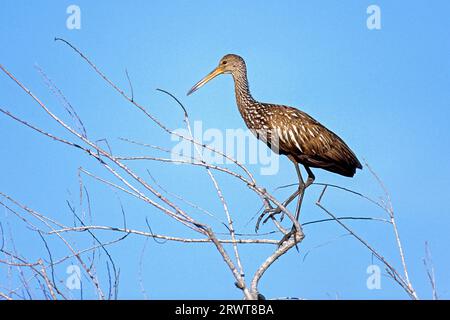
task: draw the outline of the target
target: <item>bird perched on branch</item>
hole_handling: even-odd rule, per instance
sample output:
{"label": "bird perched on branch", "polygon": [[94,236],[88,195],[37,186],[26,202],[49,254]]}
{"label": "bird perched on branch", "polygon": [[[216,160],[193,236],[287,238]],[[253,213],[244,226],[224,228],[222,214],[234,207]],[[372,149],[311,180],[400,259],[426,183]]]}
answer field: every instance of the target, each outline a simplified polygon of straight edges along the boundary
{"label": "bird perched on branch", "polygon": [[[240,56],[233,54],[227,54],[220,61],[218,66],[210,73],[192,87],[188,94],[189,95],[220,74],[231,74],[234,80],[236,101],[239,111],[247,126],[258,138],[266,143],[272,150],[281,155],[285,155],[294,163],[299,181],[299,188],[282,204],[286,206],[299,195],[296,213],[296,220],[299,215],[301,202],[305,188],[312,184],[315,178],[311,168],[319,168],[348,177],[353,177],[357,169],[362,169],[362,166],[353,152],[341,138],[304,112],[292,107],[267,103],[257,102],[250,93],[247,77],[247,71],[245,61]],[[305,183],[302,178],[299,164],[303,165],[308,175]],[[272,209],[272,214],[280,212],[279,208]],[[257,222],[257,228],[262,217]]]}

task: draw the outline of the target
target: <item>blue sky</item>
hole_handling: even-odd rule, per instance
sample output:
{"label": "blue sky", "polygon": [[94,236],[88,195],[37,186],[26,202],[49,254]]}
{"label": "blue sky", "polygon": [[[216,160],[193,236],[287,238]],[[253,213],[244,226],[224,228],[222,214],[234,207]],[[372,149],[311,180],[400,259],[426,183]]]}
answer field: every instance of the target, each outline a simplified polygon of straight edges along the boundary
{"label": "blue sky", "polygon": [[[425,241],[429,242],[435,267],[438,292],[441,298],[449,298],[449,281],[446,271],[450,262],[447,246],[449,242],[449,209],[445,202],[450,181],[449,152],[450,69],[449,6],[447,1],[239,1],[216,2],[210,1],[75,1],[2,1],[0,13],[1,62],[62,117],[69,119],[34,67],[39,65],[67,96],[84,122],[91,139],[107,138],[117,153],[136,154],[138,149],[117,141],[119,136],[171,147],[170,139],[116,94],[69,48],[52,40],[56,36],[63,37],[81,49],[120,86],[127,89],[126,68],[132,80],[135,98],[172,128],[182,127],[182,117],[174,102],[154,89],[163,88],[178,96],[188,109],[191,120],[201,120],[204,128],[241,128],[245,126],[236,108],[231,77],[222,75],[191,96],[184,95],[192,85],[214,68],[224,54],[237,53],[246,59],[250,86],[254,97],[259,100],[295,106],[310,114],[342,137],[361,159],[368,161],[390,190],[413,284],[422,298],[431,298],[431,290],[423,263]],[[373,262],[371,254],[334,222],[305,226],[306,237],[297,254],[294,250],[275,263],[262,280],[259,290],[269,298],[290,296],[311,299],[407,298],[406,294],[387,277],[382,277],[381,290],[368,290],[366,268]],[[37,135],[4,116],[0,116],[0,190],[41,212],[69,224],[73,219],[65,201],[78,202],[78,170],[80,166],[103,176],[108,174],[85,155]],[[212,245],[171,243],[159,244],[149,239],[144,253],[142,282],[149,298],[241,298],[241,292],[234,287],[232,277]],[[149,169],[164,187],[202,205],[224,219],[220,204],[204,170],[156,163],[138,169]],[[139,259],[147,239],[131,236],[109,250],[121,272],[120,298],[143,298],[139,282]],[[0,79],[0,106],[50,131],[68,137],[4,74]],[[254,222],[247,223],[259,208],[258,200],[228,177],[219,177],[239,231],[252,232]],[[121,225],[122,217],[118,197],[106,186],[85,178],[92,200],[93,218],[96,224]],[[152,209],[120,194],[129,225],[146,231],[145,216],[155,232],[184,235],[184,230]],[[389,225],[372,221],[357,221],[349,223],[396,265],[400,267]],[[38,236],[23,228],[23,224],[6,212],[0,212],[0,222],[13,232],[16,246],[24,256],[35,258],[47,256]],[[383,212],[361,200],[333,190],[325,202],[338,215],[385,217]],[[352,180],[315,169],[317,181],[338,184],[377,198],[383,194],[368,170],[364,168]],[[267,190],[295,182],[295,170],[287,159],[281,159],[280,170],[276,175],[260,176],[257,165],[249,166]],[[273,249],[267,246],[241,246],[244,263],[250,274]],[[308,221],[324,218],[324,214],[314,204],[321,190],[317,185],[307,192],[302,219]],[[377,4],[381,10],[381,31],[366,28],[367,6]],[[72,3],[81,8],[81,30],[66,29],[67,8]],[[55,238],[50,242],[56,256],[64,255],[63,246]],[[74,240],[80,248],[88,246],[85,235],[75,235]],[[7,269],[0,266],[0,284],[7,282]],[[63,281],[68,263],[56,269]],[[98,232],[104,242],[118,235]],[[105,275],[105,261],[103,256],[98,271]],[[92,290],[86,288],[85,297],[92,297]],[[276,193],[283,199],[287,192]]]}

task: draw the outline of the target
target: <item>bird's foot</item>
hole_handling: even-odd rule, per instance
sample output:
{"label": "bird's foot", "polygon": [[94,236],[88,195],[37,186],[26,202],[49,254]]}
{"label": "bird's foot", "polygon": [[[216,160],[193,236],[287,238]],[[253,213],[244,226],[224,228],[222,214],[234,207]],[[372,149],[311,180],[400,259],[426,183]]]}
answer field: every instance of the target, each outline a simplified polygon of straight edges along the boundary
{"label": "bird's foot", "polygon": [[278,246],[278,247],[282,246],[284,242],[288,240],[292,237],[296,238],[295,239],[296,244],[295,244],[297,252],[298,250],[297,243],[301,241],[304,237],[304,236],[303,232],[301,232],[297,231],[296,227],[294,225],[291,230],[283,236],[283,238],[279,241]]}
{"label": "bird's foot", "polygon": [[279,247],[286,241],[292,237],[296,231],[294,227],[292,230],[285,234],[281,240],[279,241],[278,246]]}
{"label": "bird's foot", "polygon": [[[261,223],[261,221],[264,225],[269,219],[273,219],[275,216],[276,215],[282,213],[282,209],[279,207],[274,208],[270,203],[266,203],[266,208],[261,214],[258,218],[255,228],[255,231],[257,234]],[[264,217],[266,218],[262,221],[262,220]]]}

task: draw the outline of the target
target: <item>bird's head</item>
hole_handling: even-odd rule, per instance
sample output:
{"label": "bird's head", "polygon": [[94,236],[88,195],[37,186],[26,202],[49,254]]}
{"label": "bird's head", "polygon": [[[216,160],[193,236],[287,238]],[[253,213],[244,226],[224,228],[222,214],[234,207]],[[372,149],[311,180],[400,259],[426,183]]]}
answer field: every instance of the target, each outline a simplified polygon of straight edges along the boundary
{"label": "bird's head", "polygon": [[245,72],[246,67],[243,58],[237,55],[233,54],[227,54],[220,60],[218,66],[211,72],[201,80],[192,87],[186,95],[189,95],[217,76],[221,74],[228,73],[234,74],[238,72]]}

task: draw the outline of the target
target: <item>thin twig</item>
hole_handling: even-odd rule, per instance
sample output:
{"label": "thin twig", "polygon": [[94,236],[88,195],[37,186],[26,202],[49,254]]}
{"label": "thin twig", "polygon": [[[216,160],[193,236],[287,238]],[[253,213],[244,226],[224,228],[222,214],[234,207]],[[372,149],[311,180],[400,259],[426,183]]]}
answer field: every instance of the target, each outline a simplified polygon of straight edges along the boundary
{"label": "thin twig", "polygon": [[324,187],[317,201],[316,200],[316,205],[320,208],[326,213],[347,231],[367,248],[368,248],[371,253],[387,267],[387,271],[392,277],[413,299],[417,299],[414,292],[410,288],[407,283],[403,278],[391,264],[379,253],[366,241],[358,235],[350,228],[341,221],[330,211],[325,207],[323,205],[321,201],[324,196],[328,186],[324,186]]}
{"label": "thin twig", "polygon": [[383,190],[385,194],[387,201],[386,211],[388,212],[390,219],[394,232],[396,241],[400,256],[403,269],[404,277],[409,290],[415,299],[419,299],[418,298],[417,294],[409,278],[409,276],[406,262],[405,255],[401,241],[395,217],[391,199],[390,194],[382,181],[367,162],[365,162],[365,166],[368,168],[371,173],[375,178]]}

